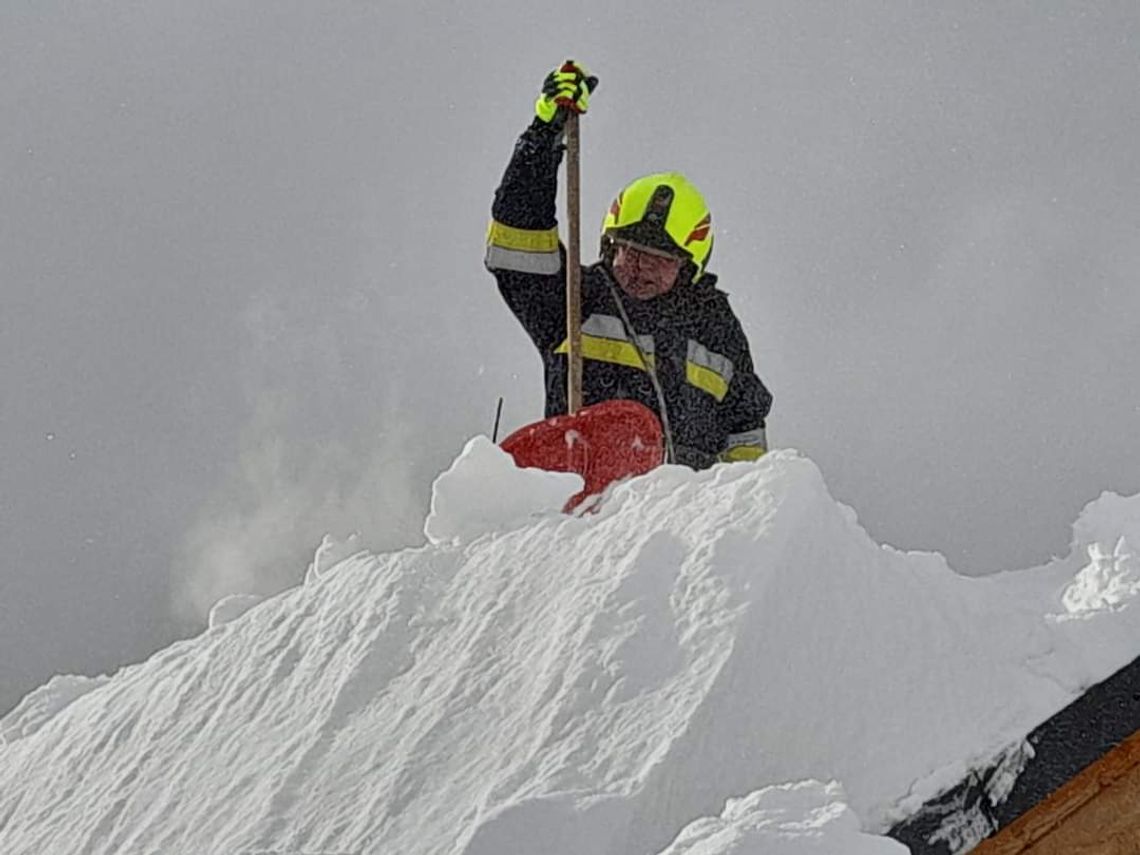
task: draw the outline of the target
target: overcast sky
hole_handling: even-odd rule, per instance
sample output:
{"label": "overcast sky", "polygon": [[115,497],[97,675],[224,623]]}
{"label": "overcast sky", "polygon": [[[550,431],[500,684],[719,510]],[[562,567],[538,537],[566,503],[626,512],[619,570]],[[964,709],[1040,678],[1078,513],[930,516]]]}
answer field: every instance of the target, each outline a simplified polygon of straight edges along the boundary
{"label": "overcast sky", "polygon": [[205,0],[79,3],[6,0],[0,9],[0,713],[53,674],[109,672],[199,628],[211,601],[230,591],[274,591],[298,581],[322,534],[358,530],[375,549],[417,544],[431,480],[476,432],[489,432],[498,395],[506,395],[506,430],[541,415],[541,364],[480,264],[491,195],[547,70],[570,54],[602,78],[583,128],[583,227],[593,235],[614,192],[640,173],[683,170],[708,197],[718,238],[711,262],[750,336],[757,368],[775,395],[769,440],[810,455],[875,538],[902,548],[939,550],[964,574],[1031,567],[1067,550],[1070,522],[1100,491],[1140,492],[1140,93],[1140,5],[1125,2],[648,2],[559,5]]}

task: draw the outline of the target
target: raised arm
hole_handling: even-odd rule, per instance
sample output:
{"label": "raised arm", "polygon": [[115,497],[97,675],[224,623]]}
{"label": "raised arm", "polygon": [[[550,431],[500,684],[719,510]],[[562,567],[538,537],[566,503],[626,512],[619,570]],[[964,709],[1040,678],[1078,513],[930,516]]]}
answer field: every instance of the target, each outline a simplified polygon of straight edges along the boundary
{"label": "raised arm", "polygon": [[555,347],[565,332],[564,279],[565,252],[559,241],[556,214],[557,172],[562,156],[564,109],[558,102],[567,99],[575,101],[579,112],[584,112],[596,79],[588,77],[582,67],[573,64],[573,71],[563,66],[549,73],[535,104],[535,119],[520,136],[492,203],[492,219],[488,230],[485,266],[495,275],[501,295],[541,351]]}

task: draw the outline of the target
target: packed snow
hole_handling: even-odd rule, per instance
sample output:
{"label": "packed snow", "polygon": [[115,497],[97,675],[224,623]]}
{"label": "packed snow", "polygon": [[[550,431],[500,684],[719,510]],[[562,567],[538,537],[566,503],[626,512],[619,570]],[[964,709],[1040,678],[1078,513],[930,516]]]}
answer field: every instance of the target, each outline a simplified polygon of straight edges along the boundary
{"label": "packed snow", "polygon": [[30,693],[0,721],[0,745],[30,736],[67,706],[83,695],[107,682],[108,678],[102,676],[93,678],[79,675],[58,675],[42,686]]}
{"label": "packed snow", "polygon": [[[697,473],[672,465],[614,487],[591,512],[565,516],[558,509],[580,486],[576,477],[516,469],[494,444],[476,437],[436,483],[424,546],[382,556],[360,551],[355,539],[325,539],[297,587],[262,603],[248,597],[221,604],[208,631],[104,679],[56,678],[0,722],[0,851],[14,855],[330,853],[425,855],[723,855],[906,852],[883,832],[976,767],[1005,760],[990,798],[1003,799],[1027,759],[1026,733],[1140,653],[1139,499],[1106,494],[1088,506],[1075,526],[1072,553],[1044,567],[974,579],[955,574],[939,554],[903,552],[873,542],[850,509],[833,500],[815,463],[790,450]],[[966,817],[954,833],[963,848],[971,841]]]}
{"label": "packed snow", "polygon": [[467,541],[489,531],[505,530],[525,523],[536,514],[559,511],[566,503],[568,498],[581,490],[584,482],[579,474],[516,468],[512,459],[485,437],[480,436],[472,439],[449,469],[438,477],[433,485],[430,510],[423,531],[430,542],[437,545]]}
{"label": "packed snow", "polygon": [[245,594],[236,594],[222,598],[210,610],[207,621],[207,627],[212,628],[236,619],[254,606],[260,603],[264,599],[261,595]]}

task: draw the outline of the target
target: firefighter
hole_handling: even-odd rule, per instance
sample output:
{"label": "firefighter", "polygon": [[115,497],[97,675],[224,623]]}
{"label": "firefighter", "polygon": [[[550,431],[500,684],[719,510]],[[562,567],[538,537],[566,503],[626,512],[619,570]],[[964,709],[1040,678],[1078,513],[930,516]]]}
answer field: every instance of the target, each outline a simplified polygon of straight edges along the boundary
{"label": "firefighter", "polygon": [[[581,287],[583,380],[582,401],[585,406],[613,399],[630,399],[646,405],[661,418],[676,462],[700,470],[718,461],[755,460],[767,451],[765,425],[772,397],[755,372],[746,335],[708,266],[713,240],[712,218],[698,189],[678,172],[661,172],[637,178],[617,194],[603,220],[599,261],[582,268]],[[556,217],[557,172],[562,156],[566,110],[585,114],[596,82],[580,64],[568,61],[547,76],[535,104],[535,118],[520,137],[494,198],[485,261],[504,299],[541,354],[544,363],[547,418],[568,412],[565,285],[566,252],[559,240]]]}

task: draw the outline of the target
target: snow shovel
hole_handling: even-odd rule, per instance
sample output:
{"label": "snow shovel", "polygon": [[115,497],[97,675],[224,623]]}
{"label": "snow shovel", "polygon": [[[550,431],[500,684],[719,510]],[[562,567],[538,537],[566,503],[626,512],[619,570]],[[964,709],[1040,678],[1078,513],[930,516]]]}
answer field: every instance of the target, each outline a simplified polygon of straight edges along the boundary
{"label": "snow shovel", "polygon": [[578,473],[584,480],[584,488],[568,500],[562,511],[570,513],[587,498],[599,494],[614,481],[648,472],[663,463],[663,435],[660,423],[653,411],[638,402],[627,400],[611,400],[581,409],[576,414],[557,416],[518,429],[501,443],[501,448],[511,454],[519,468],[537,468],[553,471]]}
{"label": "snow shovel", "polygon": [[[587,497],[601,492],[613,481],[650,471],[664,461],[663,431],[654,412],[638,402],[623,400],[606,401],[582,408],[582,364],[580,286],[580,169],[579,117],[572,105],[566,104],[568,242],[566,266],[566,307],[568,359],[568,414],[523,427],[506,438],[501,445],[520,467],[577,473],[584,478],[585,488],[569,500],[563,511],[569,513]],[[562,70],[573,71],[573,65],[568,62]]]}

